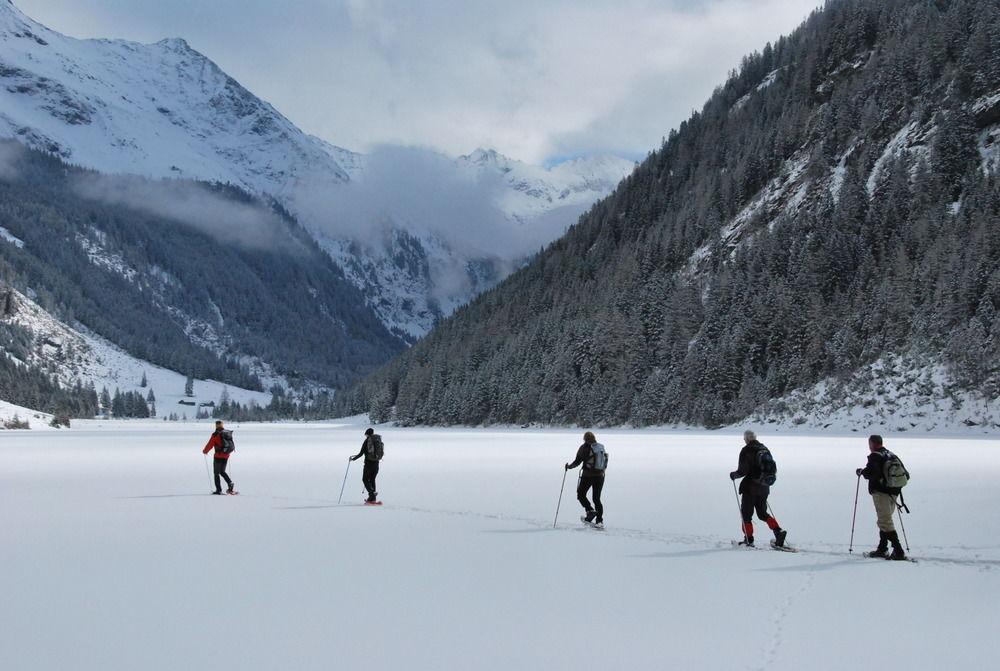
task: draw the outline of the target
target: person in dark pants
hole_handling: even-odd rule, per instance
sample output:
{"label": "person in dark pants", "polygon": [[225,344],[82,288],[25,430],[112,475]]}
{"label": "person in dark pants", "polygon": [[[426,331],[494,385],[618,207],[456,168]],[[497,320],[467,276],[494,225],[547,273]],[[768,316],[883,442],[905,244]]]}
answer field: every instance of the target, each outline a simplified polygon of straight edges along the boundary
{"label": "person in dark pants", "polygon": [[377,502],[376,480],[379,470],[379,463],[384,454],[384,449],[382,439],[371,427],[364,432],[366,437],[358,454],[350,458],[352,462],[364,456],[365,460],[362,479],[364,486],[368,493],[366,503],[373,504]]}
{"label": "person in dark pants", "polygon": [[[892,455],[884,446],[881,435],[871,435],[868,440],[869,453],[866,467],[857,469],[856,474],[865,478],[868,482],[868,489],[873,499],[877,517],[877,526],[879,530],[879,544],[874,551],[867,553],[869,557],[883,558],[888,557],[894,560],[905,560],[906,556],[893,523],[893,515],[897,508],[896,497],[901,493],[901,489],[888,486],[885,480],[885,465]],[[891,555],[888,555],[888,546],[891,542],[893,549]]]}
{"label": "person in dark pants", "polygon": [[215,430],[203,450],[203,454],[208,454],[209,451],[214,450],[214,480],[215,488],[214,495],[222,495],[220,477],[226,481],[228,486],[227,493],[234,494],[234,483],[226,472],[229,458],[232,450],[226,451],[226,445],[223,439],[225,431],[222,420],[215,421]]}
{"label": "person in dark pants", "polygon": [[[601,500],[601,495],[605,480],[605,475],[608,459],[604,446],[597,441],[593,433],[588,431],[584,435],[584,442],[578,449],[575,461],[565,464],[565,469],[569,470],[583,465],[577,491],[577,497],[587,514],[581,519],[585,522],[603,526],[603,514],[604,510]],[[586,496],[591,489],[593,493],[593,507]]]}
{"label": "person in dark pants", "polygon": [[746,545],[754,546],[754,527],[752,520],[754,512],[774,533],[776,546],[783,547],[787,532],[781,528],[777,520],[769,514],[767,501],[770,490],[769,486],[761,482],[762,474],[758,452],[768,449],[757,438],[754,432],[749,430],[744,433],[744,446],[739,454],[738,469],[730,473],[731,480],[742,479],[738,490],[741,495],[740,506]]}

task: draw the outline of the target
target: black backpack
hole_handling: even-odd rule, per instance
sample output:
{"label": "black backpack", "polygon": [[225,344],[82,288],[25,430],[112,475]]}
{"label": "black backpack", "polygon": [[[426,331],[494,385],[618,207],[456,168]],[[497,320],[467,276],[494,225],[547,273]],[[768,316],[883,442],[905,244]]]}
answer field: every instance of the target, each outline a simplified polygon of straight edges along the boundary
{"label": "black backpack", "polygon": [[235,444],[233,438],[232,431],[228,430],[223,430],[219,432],[221,444],[220,452],[224,454],[229,454],[235,451]]}
{"label": "black backpack", "polygon": [[755,455],[757,475],[755,479],[759,484],[770,487],[774,485],[776,481],[777,466],[772,454],[766,446],[761,443]]}
{"label": "black backpack", "polygon": [[381,436],[377,434],[373,434],[370,438],[370,442],[367,451],[367,455],[370,460],[380,461],[384,456],[384,445]]}

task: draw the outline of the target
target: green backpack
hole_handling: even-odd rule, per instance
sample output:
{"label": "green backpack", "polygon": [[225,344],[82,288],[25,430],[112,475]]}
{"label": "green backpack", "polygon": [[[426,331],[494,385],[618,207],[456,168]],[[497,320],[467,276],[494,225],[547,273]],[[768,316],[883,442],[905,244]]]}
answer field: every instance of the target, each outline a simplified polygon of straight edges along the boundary
{"label": "green backpack", "polygon": [[887,488],[900,490],[907,485],[911,476],[898,456],[885,449],[886,457],[883,466],[883,483]]}

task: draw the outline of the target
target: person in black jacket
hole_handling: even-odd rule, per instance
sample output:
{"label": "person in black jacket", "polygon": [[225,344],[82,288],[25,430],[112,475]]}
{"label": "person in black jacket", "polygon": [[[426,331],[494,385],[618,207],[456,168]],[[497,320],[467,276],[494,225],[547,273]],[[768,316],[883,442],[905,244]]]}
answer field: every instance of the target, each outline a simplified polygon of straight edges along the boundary
{"label": "person in black jacket", "polygon": [[362,478],[364,486],[368,493],[367,503],[372,504],[377,503],[376,479],[379,471],[379,463],[381,458],[380,449],[382,444],[381,437],[375,433],[371,427],[365,431],[365,439],[358,454],[350,458],[352,462],[364,456],[365,459]]}
{"label": "person in black jacket", "polygon": [[890,559],[903,560],[906,556],[893,523],[893,515],[897,507],[896,498],[900,493],[900,489],[887,486],[884,478],[885,466],[892,454],[884,447],[883,438],[879,435],[871,435],[868,440],[869,453],[866,467],[855,470],[857,475],[865,478],[868,482],[868,490],[872,496],[877,518],[877,526],[879,530],[879,544],[875,550],[865,556],[887,558],[889,542],[893,548]]}
{"label": "person in black jacket", "polygon": [[[571,463],[565,464],[565,469],[569,470],[583,465],[577,491],[578,500],[586,511],[583,521],[603,526],[603,514],[604,510],[601,500],[601,495],[604,485],[607,456],[604,446],[597,442],[596,437],[589,431],[584,434],[584,442],[578,449],[575,460]],[[593,490],[593,507],[587,497],[588,490]]]}
{"label": "person in black jacket", "polygon": [[743,478],[739,488],[741,499],[740,507],[742,516],[745,539],[744,543],[749,546],[754,546],[754,529],[752,518],[755,511],[759,519],[765,522],[774,533],[776,546],[783,547],[787,532],[781,528],[777,520],[769,514],[767,500],[769,495],[770,487],[760,481],[761,471],[758,459],[758,452],[767,448],[758,441],[754,432],[749,430],[744,433],[744,446],[739,454],[738,469],[730,473],[731,480]]}

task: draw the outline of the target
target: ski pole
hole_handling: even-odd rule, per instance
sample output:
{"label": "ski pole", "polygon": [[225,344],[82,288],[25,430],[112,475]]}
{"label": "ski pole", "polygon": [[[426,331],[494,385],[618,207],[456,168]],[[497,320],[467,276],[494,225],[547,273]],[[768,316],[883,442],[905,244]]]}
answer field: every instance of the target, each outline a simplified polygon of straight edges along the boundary
{"label": "ski pole", "polygon": [[209,467],[208,461],[207,454],[203,454],[205,463],[207,475],[210,482],[210,486],[214,487],[214,483],[211,471]]}
{"label": "ski pole", "polygon": [[904,543],[906,547],[906,551],[909,552],[910,548],[908,544],[908,541],[903,523],[902,512],[902,507],[898,504],[896,504],[898,518],[900,523],[900,527],[903,534],[904,539]]}
{"label": "ski pole", "polygon": [[340,505],[342,501],[342,497],[345,489],[350,467],[352,459],[348,458],[347,467],[345,471],[345,475],[341,490],[340,495],[338,499],[338,505]]}
{"label": "ski pole", "polygon": [[857,479],[856,492],[854,504],[854,511],[852,517],[851,538],[849,548],[849,554],[853,554],[853,541],[855,530],[857,507],[861,476],[858,474]]}
{"label": "ski pole", "polygon": [[558,517],[561,505],[561,500],[563,496],[566,478],[568,473],[568,469],[564,469],[564,476],[562,480],[562,484],[560,492],[554,519],[553,528],[556,528],[557,524]]}
{"label": "ski pole", "polygon": [[746,528],[743,522],[743,516],[742,509],[740,505],[739,495],[735,481],[736,480],[731,480],[734,488],[734,496],[735,494],[738,509],[740,522],[744,537],[745,544],[749,544],[749,539],[746,533]]}

